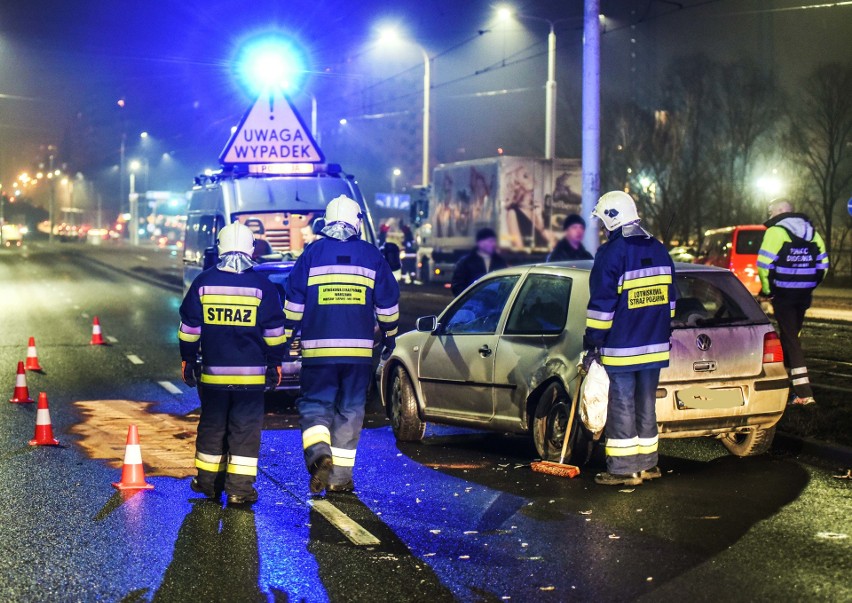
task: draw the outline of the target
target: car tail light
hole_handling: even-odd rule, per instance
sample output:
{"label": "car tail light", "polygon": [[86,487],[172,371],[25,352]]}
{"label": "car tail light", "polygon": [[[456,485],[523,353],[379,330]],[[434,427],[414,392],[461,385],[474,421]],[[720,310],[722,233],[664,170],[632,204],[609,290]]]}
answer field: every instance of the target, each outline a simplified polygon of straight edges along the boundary
{"label": "car tail light", "polygon": [[784,360],[781,342],[778,336],[775,332],[769,332],[764,335],[763,352],[763,364],[774,363],[780,363]]}

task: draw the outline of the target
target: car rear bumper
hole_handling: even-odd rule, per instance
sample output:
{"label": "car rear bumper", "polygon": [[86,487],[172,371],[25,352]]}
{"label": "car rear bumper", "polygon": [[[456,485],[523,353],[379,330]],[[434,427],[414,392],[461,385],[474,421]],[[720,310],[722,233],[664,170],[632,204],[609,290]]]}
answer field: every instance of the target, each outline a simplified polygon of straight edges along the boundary
{"label": "car rear bumper", "polygon": [[661,383],[657,394],[658,398],[656,406],[660,437],[690,437],[715,435],[758,428],[765,429],[772,427],[779,421],[786,407],[789,396],[789,382],[785,370],[781,366],[772,368],[756,379],[729,381],[710,381],[705,384],[711,389],[741,389],[744,402],[741,406],[726,408],[707,409],[687,408],[678,405],[676,393],[692,387],[705,385],[700,382]]}

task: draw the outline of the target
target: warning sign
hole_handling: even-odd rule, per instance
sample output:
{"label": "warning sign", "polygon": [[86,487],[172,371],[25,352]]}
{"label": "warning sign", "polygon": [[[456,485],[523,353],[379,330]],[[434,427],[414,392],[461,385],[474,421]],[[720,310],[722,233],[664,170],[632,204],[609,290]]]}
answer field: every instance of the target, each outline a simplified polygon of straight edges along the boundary
{"label": "warning sign", "polygon": [[351,304],[364,305],[366,302],[365,287],[345,285],[325,285],[319,287],[319,299],[318,303],[321,305]]}
{"label": "warning sign", "polygon": [[628,308],[633,309],[651,306],[669,304],[668,293],[668,286],[654,286],[629,290],[628,297]]}
{"label": "warning sign", "polygon": [[261,96],[245,115],[220,156],[220,163],[225,164],[323,163],[325,159],[322,152],[306,126],[288,98],[279,92]]}

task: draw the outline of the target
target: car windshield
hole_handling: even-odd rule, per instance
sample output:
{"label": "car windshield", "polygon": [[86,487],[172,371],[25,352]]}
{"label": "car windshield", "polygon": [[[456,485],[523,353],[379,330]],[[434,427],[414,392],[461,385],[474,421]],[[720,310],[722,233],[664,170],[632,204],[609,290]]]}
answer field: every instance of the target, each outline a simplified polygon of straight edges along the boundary
{"label": "car windshield", "polygon": [[761,245],[765,231],[761,230],[740,230],[737,235],[736,246],[736,253],[743,255],[757,255]]}
{"label": "car windshield", "polygon": [[768,319],[743,285],[730,272],[688,272],[676,274],[676,285],[678,296],[672,328],[710,327],[732,325],[768,324]]}

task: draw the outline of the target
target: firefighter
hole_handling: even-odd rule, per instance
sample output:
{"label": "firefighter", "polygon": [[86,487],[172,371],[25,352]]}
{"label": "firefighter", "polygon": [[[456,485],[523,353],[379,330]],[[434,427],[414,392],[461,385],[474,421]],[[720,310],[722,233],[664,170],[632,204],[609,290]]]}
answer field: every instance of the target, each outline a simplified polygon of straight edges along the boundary
{"label": "firefighter", "polygon": [[191,387],[198,385],[201,409],[196,446],[196,467],[199,475],[190,482],[192,490],[217,500],[224,488],[230,504],[252,503],[258,499],[253,485],[256,477],[264,408],[264,388],[272,389],[280,384],[285,341],[282,305],[276,287],[263,275],[253,271],[254,236],[250,229],[236,222],[223,228],[218,237],[219,263],[203,272],[194,280],[181,305],[179,335],[183,380]]}
{"label": "firefighter", "polygon": [[769,219],[766,223],[767,228],[759,251],[758,270],[762,285],[762,297],[771,299],[774,313],[779,328],[785,364],[788,368],[794,392],[791,404],[804,406],[815,403],[804,356],[799,339],[806,311],[811,306],[813,290],[822,282],[830,264],[824,241],[805,214],[794,213],[793,205],[785,199],[776,199],[769,204]]}
{"label": "firefighter", "polygon": [[311,244],[298,259],[286,283],[285,296],[286,335],[290,339],[300,328],[302,353],[301,394],[298,404],[306,465],[310,473],[310,492],[352,492],[354,488],[352,473],[365,411],[366,397],[373,370],[374,329],[377,322],[381,333],[384,357],[388,357],[395,345],[399,315],[399,288],[387,262],[378,249],[360,237],[363,216],[360,206],[350,198],[339,196],[328,204],[325,214],[325,225],[318,240]]}
{"label": "firefighter", "polygon": [[675,307],[674,265],[664,246],[638,224],[640,220],[633,199],[623,191],[613,191],[601,196],[592,214],[600,219],[608,232],[608,241],[598,250],[590,277],[590,299],[587,312],[584,365],[588,368],[593,361],[600,361],[610,378],[605,447],[607,471],[596,476],[595,482],[606,485],[639,485],[643,480],[661,477],[657,463],[658,434],[655,407],[660,370],[669,365],[671,322]]}

